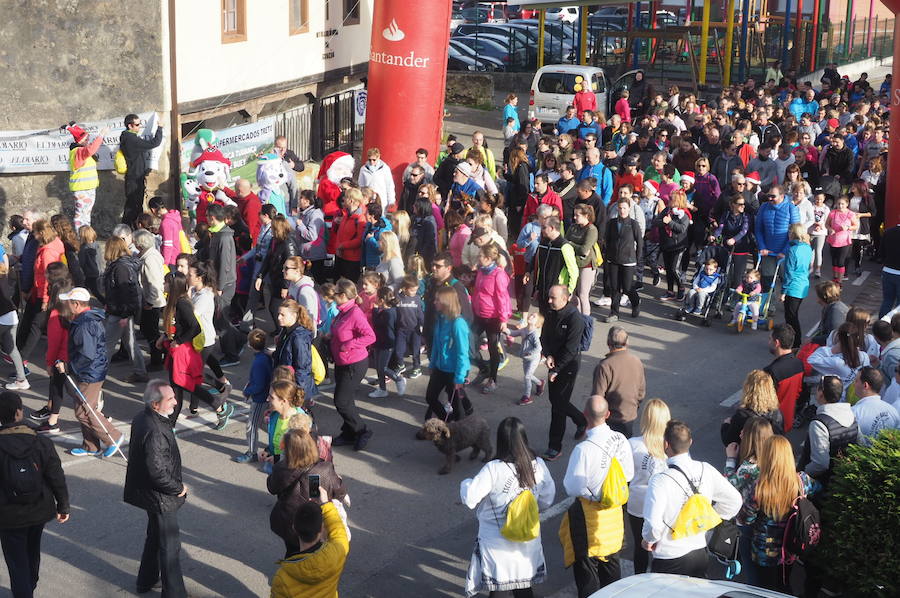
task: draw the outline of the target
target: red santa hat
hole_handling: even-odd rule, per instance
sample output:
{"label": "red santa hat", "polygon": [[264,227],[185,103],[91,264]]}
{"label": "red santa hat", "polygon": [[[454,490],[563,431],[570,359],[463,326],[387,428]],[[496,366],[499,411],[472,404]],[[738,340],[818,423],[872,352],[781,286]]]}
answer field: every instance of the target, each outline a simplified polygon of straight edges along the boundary
{"label": "red santa hat", "polygon": [[80,143],[86,139],[88,135],[84,129],[73,123],[69,126],[66,127],[66,130],[73,136],[75,143]]}
{"label": "red santa hat", "polygon": [[[320,184],[324,180],[329,180],[335,184],[339,184],[341,177],[335,173],[342,171],[353,171],[355,165],[355,161],[351,154],[340,151],[335,151],[324,157],[321,163],[317,179]],[[332,168],[337,165],[339,168]]]}
{"label": "red santa hat", "polygon": [[690,183],[690,184],[694,184],[696,180],[694,172],[690,171],[686,171],[681,174],[681,181],[686,181]]}
{"label": "red santa hat", "polygon": [[210,161],[223,163],[230,167],[231,165],[231,161],[223,155],[221,151],[216,146],[210,146],[192,161],[191,166],[196,167],[203,162]]}
{"label": "red santa hat", "polygon": [[745,180],[749,183],[759,186],[761,182],[761,177],[758,172],[754,171],[745,175]]}
{"label": "red santa hat", "polygon": [[659,182],[652,180],[645,180],[644,183],[644,188],[653,196],[659,196]]}

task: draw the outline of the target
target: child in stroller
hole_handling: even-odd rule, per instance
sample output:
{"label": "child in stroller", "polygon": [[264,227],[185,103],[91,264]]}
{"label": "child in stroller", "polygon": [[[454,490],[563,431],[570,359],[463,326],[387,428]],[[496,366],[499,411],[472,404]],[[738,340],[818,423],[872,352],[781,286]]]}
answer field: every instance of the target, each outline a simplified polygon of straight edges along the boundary
{"label": "child in stroller", "polygon": [[682,310],[684,314],[701,315],[707,312],[708,303],[722,281],[722,275],[718,268],[718,261],[712,258],[710,258],[705,261],[703,269],[699,269],[694,279],[690,289],[687,290]]}

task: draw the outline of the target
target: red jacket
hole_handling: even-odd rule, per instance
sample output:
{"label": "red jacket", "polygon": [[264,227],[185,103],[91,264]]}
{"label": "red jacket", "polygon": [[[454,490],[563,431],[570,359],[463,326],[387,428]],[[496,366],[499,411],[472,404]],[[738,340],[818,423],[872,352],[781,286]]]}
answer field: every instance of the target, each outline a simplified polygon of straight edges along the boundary
{"label": "red jacket", "polygon": [[58,310],[55,309],[50,312],[47,322],[47,347],[46,362],[49,370],[59,360],[68,362],[68,329],[63,327]]}
{"label": "red jacket", "polygon": [[261,229],[260,217],[259,216],[262,205],[260,199],[256,193],[251,192],[247,197],[243,198],[236,197],[234,198],[243,219],[249,230],[253,244],[256,244],[257,237]]}
{"label": "red jacket", "polygon": [[529,193],[523,213],[522,227],[523,227],[530,221],[530,217],[536,213],[539,205],[544,204],[558,208],[561,220],[564,218],[562,201],[560,197],[553,189],[548,187],[547,191],[540,199],[536,193]]}
{"label": "red jacket", "polygon": [[634,195],[639,198],[643,189],[644,177],[642,172],[638,171],[633,175],[623,173],[616,178],[612,199],[611,201],[616,202],[619,196],[619,189],[626,184],[632,184],[634,188]]}
{"label": "red jacket", "polygon": [[49,301],[48,286],[46,275],[47,268],[52,262],[62,262],[65,252],[62,240],[57,237],[49,243],[38,248],[34,264],[34,286],[32,290],[32,298],[37,301]]}
{"label": "red jacket", "polygon": [[594,93],[590,91],[582,91],[575,94],[573,104],[576,109],[578,119],[583,120],[584,111],[589,110],[596,113],[597,107],[596,97]]}
{"label": "red jacket", "polygon": [[366,216],[364,208],[360,208],[356,213],[348,215],[345,213],[335,236],[335,255],[345,260],[360,262],[362,255],[362,246],[366,225]]}

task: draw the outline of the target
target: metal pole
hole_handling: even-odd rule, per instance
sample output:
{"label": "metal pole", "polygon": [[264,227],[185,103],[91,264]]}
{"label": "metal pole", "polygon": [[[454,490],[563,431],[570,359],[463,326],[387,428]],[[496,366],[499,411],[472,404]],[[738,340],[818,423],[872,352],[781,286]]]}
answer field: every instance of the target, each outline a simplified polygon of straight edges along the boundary
{"label": "metal pole", "polygon": [[845,57],[849,59],[852,49],[852,24],[854,12],[854,6],[855,0],[848,0],[847,5],[847,9],[845,25],[845,38],[844,43]]}
{"label": "metal pole", "polygon": [[819,47],[819,39],[818,35],[819,31],[819,22],[820,0],[814,0],[814,5],[812,17],[812,44],[810,58],[810,64],[809,68],[810,72],[814,72],[816,69],[817,58]]}
{"label": "metal pole", "polygon": [[[633,69],[639,69],[639,55],[642,42],[641,38],[635,38],[632,43],[633,49]],[[636,2],[634,19],[636,24],[633,30],[638,30],[641,26],[641,2]]]}
{"label": "metal pole", "polygon": [[544,64],[545,24],[545,9],[541,8],[538,13],[538,28],[539,26],[537,68],[540,69]]}
{"label": "metal pole", "polygon": [[790,27],[791,5],[790,0],[786,0],[782,45],[781,62],[782,68],[786,68],[788,60],[788,48],[790,37]]}
{"label": "metal pole", "polygon": [[699,85],[706,85],[706,76],[708,51],[709,28],[711,3],[707,0],[703,6],[703,11],[701,31],[701,41],[699,69]]}
{"label": "metal pole", "polygon": [[733,54],[733,40],[735,13],[735,0],[728,0],[726,11],[726,34],[724,48],[725,53],[724,60],[724,73],[723,86],[726,87],[730,86]]}
{"label": "metal pole", "polygon": [[877,16],[874,15],[874,0],[870,0],[869,13],[868,25],[867,30],[867,57],[871,57],[873,52],[873,18],[875,18],[877,23]]}
{"label": "metal pole", "polygon": [[583,65],[587,65],[587,50],[588,46],[587,29],[587,10],[583,7],[582,7],[579,14],[579,32],[580,36],[579,55],[579,64]]}
{"label": "metal pole", "polygon": [[743,0],[741,30],[739,72],[738,79],[742,82],[746,80],[748,55],[748,36],[749,14],[749,8],[750,0]]}
{"label": "metal pole", "polygon": [[797,0],[796,15],[796,21],[794,29],[794,56],[792,66],[795,70],[798,68],[802,57],[803,49],[802,45],[803,29],[802,16],[803,0]]}

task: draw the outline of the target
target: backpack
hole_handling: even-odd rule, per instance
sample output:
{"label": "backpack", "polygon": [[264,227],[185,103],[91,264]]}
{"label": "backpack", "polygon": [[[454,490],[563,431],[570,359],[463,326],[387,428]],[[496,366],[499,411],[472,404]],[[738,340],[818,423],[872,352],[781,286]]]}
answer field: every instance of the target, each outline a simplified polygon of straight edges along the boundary
{"label": "backpack", "polygon": [[707,544],[708,551],[718,562],[726,567],[726,579],[731,579],[741,573],[741,564],[739,560],[739,540],[741,533],[735,519],[724,521],[713,529]]}
{"label": "backpack", "polygon": [[114,167],[116,172],[123,175],[127,173],[127,162],[123,152],[120,148],[115,154],[114,159]]}
{"label": "backpack", "polygon": [[538,538],[540,530],[540,520],[536,498],[530,489],[524,489],[508,506],[505,524],[500,531],[504,538],[516,542],[526,542]]}
{"label": "backpack", "polygon": [[[35,504],[43,498],[44,484],[36,448],[36,439],[24,455],[12,455],[4,451],[0,451],[0,460],[2,464],[0,471],[2,475],[3,487],[7,502],[12,504],[27,505]],[[34,431],[29,430],[28,434],[35,435]],[[21,433],[21,429],[16,429],[15,433]],[[12,433],[5,430],[1,433]]]}
{"label": "backpack", "polygon": [[307,284],[309,283],[300,285],[299,289],[311,288],[316,296],[318,303],[317,317],[315,322],[317,329],[321,329],[325,322],[327,309],[327,306],[320,293],[317,292],[313,284]]}
{"label": "backpack", "polygon": [[684,471],[676,465],[669,465],[669,468],[679,471],[687,481],[692,492],[680,510],[674,524],[670,527],[672,538],[676,540],[707,532],[720,524],[723,520],[713,508],[710,499],[702,495]]}
{"label": "backpack", "polygon": [[583,328],[580,343],[578,348],[580,352],[585,352],[590,349],[592,341],[594,329],[594,321],[592,316],[588,315],[580,314],[583,320],[584,325]]}
{"label": "backpack", "polygon": [[821,534],[820,513],[814,504],[804,494],[800,494],[795,500],[788,514],[785,526],[782,544],[781,559],[782,564],[791,564],[808,554],[820,542]]}
{"label": "backpack", "polygon": [[629,489],[627,480],[619,460],[597,444],[591,441],[596,446],[611,458],[607,474],[600,488],[600,500],[597,501],[601,509],[608,509],[621,506],[627,503],[629,496]]}

